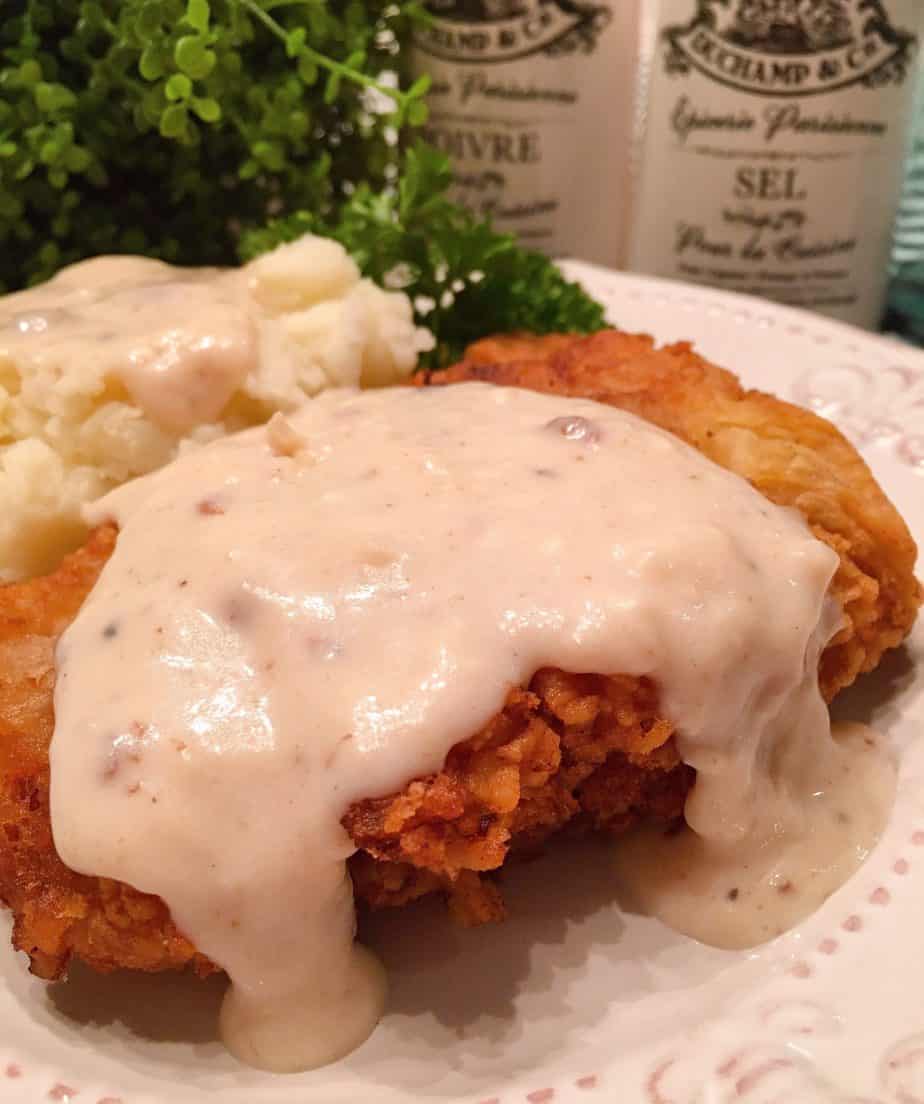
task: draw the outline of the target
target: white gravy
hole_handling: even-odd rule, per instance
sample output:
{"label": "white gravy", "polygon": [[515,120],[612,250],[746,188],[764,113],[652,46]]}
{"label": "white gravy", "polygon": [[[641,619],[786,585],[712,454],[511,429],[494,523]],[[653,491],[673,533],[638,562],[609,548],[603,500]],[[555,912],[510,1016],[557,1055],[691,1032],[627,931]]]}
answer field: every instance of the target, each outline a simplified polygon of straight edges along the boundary
{"label": "white gravy", "polygon": [[23,390],[47,391],[49,385],[72,405],[87,385],[82,371],[78,387],[71,382],[75,369],[92,366],[100,397],[121,402],[127,396],[146,417],[163,429],[185,434],[224,418],[263,421],[273,409],[290,410],[327,385],[394,382],[411,373],[419,352],[432,347],[432,334],[413,325],[411,303],[403,293],[387,292],[365,279],[342,246],[328,239],[306,235],[238,268],[188,268],[137,256],[100,256],[66,267],[43,285],[0,298],[0,370],[6,362],[17,367]]}
{"label": "white gravy", "polygon": [[[783,510],[667,433],[621,411],[588,401],[470,383],[445,388],[327,393],[284,420],[217,442],[111,494],[90,510],[91,524],[113,518],[121,528],[117,548],[59,648],[51,799],[55,843],[64,861],[77,870],[118,879],[164,898],[179,928],[229,974],[232,984],[221,1016],[226,1043],[243,1061],[272,1070],[298,1070],[331,1061],[360,1043],[381,1013],[384,989],[379,969],[354,943],[352,892],[344,862],[354,848],[339,820],[353,801],[397,791],[413,778],[438,769],[452,745],[470,736],[502,706],[506,693],[542,667],[651,676],[660,688],[663,712],[678,726],[681,755],[699,771],[686,811],[695,836],[734,861],[782,821],[794,836],[805,828],[801,770],[817,756],[834,763],[826,709],[817,690],[817,656],[839,621],[826,592],[838,560],[794,511]],[[817,842],[834,856],[854,840],[833,830]]]}
{"label": "white gravy", "polygon": [[31,362],[35,374],[88,360],[101,365],[103,375],[119,379],[138,406],[156,423],[180,431],[217,420],[226,404],[257,363],[259,338],[254,306],[250,300],[247,269],[177,268],[151,258],[105,255],[66,267],[46,284],[0,299],[0,355]]}

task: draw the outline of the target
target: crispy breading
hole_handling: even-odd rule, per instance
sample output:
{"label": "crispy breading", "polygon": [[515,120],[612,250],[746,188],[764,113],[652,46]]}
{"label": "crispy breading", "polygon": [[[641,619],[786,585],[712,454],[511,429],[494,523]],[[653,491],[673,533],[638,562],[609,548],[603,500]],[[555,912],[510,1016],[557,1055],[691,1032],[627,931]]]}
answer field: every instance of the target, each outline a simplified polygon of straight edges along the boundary
{"label": "crispy breading", "polygon": [[[483,729],[451,750],[441,773],[412,781],[399,795],[357,803],[343,820],[359,849],[350,866],[358,899],[374,906],[402,904],[431,891],[446,892],[455,913],[474,924],[503,915],[499,892],[483,873],[497,869],[511,852],[529,850],[566,825],[619,831],[640,817],[679,818],[693,773],[677,759],[671,724],[658,714],[657,688],[647,680],[542,669],[525,688],[512,688],[504,707]],[[649,338],[608,333],[585,339],[512,337],[479,342],[461,364],[426,381],[432,385],[473,378],[596,399],[623,407],[673,431],[717,462],[749,479],[769,499],[802,510],[819,537],[838,551],[841,563],[831,590],[846,610],[846,624],[822,657],[820,681],[828,699],[907,635],[922,596],[912,573],[916,549],[907,529],[851,446],[827,422],[763,394],[744,391],[733,376],[696,356],[687,344],[657,351]],[[73,954],[98,968],[170,969],[189,964],[202,974],[213,968],[175,928],[162,901],[111,881],[74,874],[54,852],[48,809],[48,748],[53,726],[54,645],[79,608],[114,546],[116,533],[107,526],[49,577],[0,588],[0,895],[15,914],[14,943],[31,956],[33,971],[44,977],[60,976]]]}
{"label": "crispy breading", "polygon": [[83,548],[67,558],[53,575],[0,588],[0,897],[14,913],[13,945],[29,953],[33,972],[48,979],[59,975],[70,954],[76,954],[101,971],[121,967],[145,970],[179,967],[191,962],[203,972],[211,967],[177,931],[162,901],[109,880],[83,876],[64,866],[54,848],[50,823],[48,749],[53,729],[54,649],[58,636],[73,619],[115,545],[116,533],[112,526],[97,530]]}
{"label": "crispy breading", "polygon": [[452,748],[440,774],[413,782],[398,796],[360,802],[347,812],[343,823],[362,852],[351,867],[359,896],[373,905],[401,903],[440,887],[449,893],[452,910],[467,923],[502,916],[502,902],[491,884],[472,875],[501,867],[510,848],[527,850],[575,819],[618,831],[642,816],[678,819],[693,775],[676,756],[672,726],[657,715],[657,692],[649,680],[618,676],[578,675],[545,668],[536,673],[527,689],[512,689],[502,710],[474,736]]}

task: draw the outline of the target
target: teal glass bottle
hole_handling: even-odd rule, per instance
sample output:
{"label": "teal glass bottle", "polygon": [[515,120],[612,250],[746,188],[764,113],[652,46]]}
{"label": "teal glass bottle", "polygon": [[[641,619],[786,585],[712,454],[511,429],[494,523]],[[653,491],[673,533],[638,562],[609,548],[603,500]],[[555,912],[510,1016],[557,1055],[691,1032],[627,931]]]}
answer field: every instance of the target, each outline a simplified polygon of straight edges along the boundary
{"label": "teal glass bottle", "polygon": [[891,279],[885,328],[924,345],[924,79],[922,79],[918,93],[915,128],[908,161],[902,202],[895,223],[895,232],[891,263]]}

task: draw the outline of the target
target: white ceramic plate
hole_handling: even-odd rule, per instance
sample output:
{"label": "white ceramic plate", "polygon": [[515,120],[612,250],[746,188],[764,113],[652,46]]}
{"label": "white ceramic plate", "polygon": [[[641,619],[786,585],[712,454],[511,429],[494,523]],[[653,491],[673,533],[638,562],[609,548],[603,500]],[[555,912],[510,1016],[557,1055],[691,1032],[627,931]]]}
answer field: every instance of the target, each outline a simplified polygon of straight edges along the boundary
{"label": "white ceramic plate", "polygon": [[[380,918],[368,936],[386,960],[392,984],[389,1012],[370,1041],[346,1061],[313,1074],[277,1078],[237,1067],[215,1040],[214,1021],[222,984],[174,977],[93,976],[76,968],[69,982],[48,988],[27,975],[24,962],[4,947],[0,957],[0,1103],[77,1100],[77,1104],[197,1104],[220,1092],[223,1104],[615,1104],[720,1104],[729,1100],[759,1104],[916,1104],[924,1095],[924,632],[839,703],[840,716],[871,722],[889,733],[902,752],[900,792],[893,819],[878,849],[862,870],[802,927],[754,953],[732,953],[705,948],[646,919],[619,913],[607,878],[609,848],[603,843],[554,848],[546,858],[510,871],[504,882],[511,918],[502,926],[467,932],[456,929],[435,903]],[[776,392],[830,415],[857,443],[919,537],[924,539],[924,355],[893,342],[761,301],[574,264],[570,270],[608,305],[613,321],[625,329],[649,331],[661,340],[691,339],[706,356],[735,370],[747,384]]]}

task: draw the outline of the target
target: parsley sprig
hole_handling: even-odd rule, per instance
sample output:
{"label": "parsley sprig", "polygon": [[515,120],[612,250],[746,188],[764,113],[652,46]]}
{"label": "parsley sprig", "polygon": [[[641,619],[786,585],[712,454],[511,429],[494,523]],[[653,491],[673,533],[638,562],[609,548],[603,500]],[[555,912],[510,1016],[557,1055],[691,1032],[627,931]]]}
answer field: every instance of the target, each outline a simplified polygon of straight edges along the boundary
{"label": "parsley sprig", "polygon": [[329,217],[306,211],[297,212],[244,235],[240,246],[245,260],[310,231],[332,237],[343,244],[366,274],[385,286],[404,289],[411,295],[418,321],[434,333],[437,345],[430,362],[443,365],[458,357],[466,344],[478,337],[497,332],[591,332],[604,326],[604,310],[576,284],[568,281],[544,255],[521,248],[512,235],[497,232],[449,199],[451,172],[447,158],[421,142],[404,153],[397,186],[378,193],[365,182]]}

